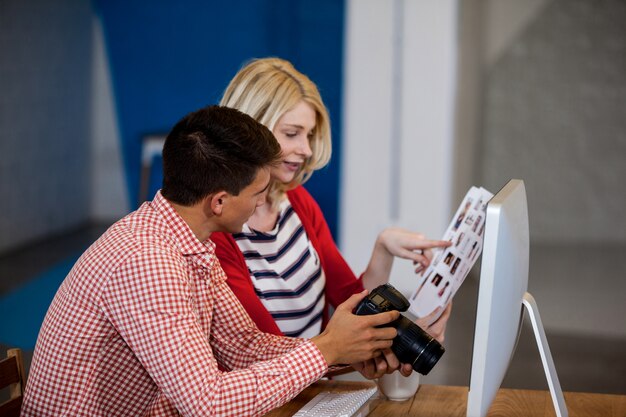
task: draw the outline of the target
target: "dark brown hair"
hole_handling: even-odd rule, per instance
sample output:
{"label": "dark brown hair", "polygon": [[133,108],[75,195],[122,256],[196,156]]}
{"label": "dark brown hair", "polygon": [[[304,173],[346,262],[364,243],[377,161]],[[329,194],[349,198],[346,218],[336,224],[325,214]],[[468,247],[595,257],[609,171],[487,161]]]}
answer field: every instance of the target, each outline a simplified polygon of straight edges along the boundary
{"label": "dark brown hair", "polygon": [[162,196],[175,203],[187,206],[193,205],[205,197],[219,191],[225,191],[233,195],[238,195],[240,191],[252,183],[261,168],[268,167],[277,162],[280,154],[280,146],[269,129],[249,116],[237,110],[220,106],[209,106],[187,115],[176,124],[166,138],[163,151],[163,179]]}

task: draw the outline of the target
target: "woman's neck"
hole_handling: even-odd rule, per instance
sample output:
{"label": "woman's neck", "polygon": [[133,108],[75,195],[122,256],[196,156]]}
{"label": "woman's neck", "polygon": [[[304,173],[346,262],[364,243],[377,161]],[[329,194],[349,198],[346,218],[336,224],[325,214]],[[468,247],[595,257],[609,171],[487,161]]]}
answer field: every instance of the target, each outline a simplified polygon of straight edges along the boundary
{"label": "woman's neck", "polygon": [[267,232],[273,230],[276,224],[278,217],[279,213],[279,209],[277,205],[266,203],[256,209],[252,216],[248,219],[247,223],[250,228],[259,231],[263,232]]}

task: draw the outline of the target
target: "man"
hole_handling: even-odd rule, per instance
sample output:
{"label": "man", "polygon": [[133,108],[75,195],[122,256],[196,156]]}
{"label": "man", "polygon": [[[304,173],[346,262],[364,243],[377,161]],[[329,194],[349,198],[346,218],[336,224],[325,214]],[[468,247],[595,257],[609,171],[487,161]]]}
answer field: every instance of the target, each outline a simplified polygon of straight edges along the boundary
{"label": "man", "polygon": [[40,332],[28,380],[22,416],[88,415],[92,416],[259,415],[285,403],[335,365],[370,360],[389,347],[397,332],[392,328],[375,328],[398,318],[397,311],[370,316],[356,316],[350,313],[364,294],[355,295],[339,307],[323,334],[309,340],[286,338],[262,333],[256,328],[225,282],[226,277],[214,255],[214,245],[209,239],[212,231],[239,232],[247,219],[264,201],[269,182],[269,167],[279,159],[280,147],[269,130],[249,117],[233,109],[214,106],[194,112],[182,119],[169,134],[163,149],[164,186],[155,198],[115,224],[83,254],[62,284],[51,305]]}

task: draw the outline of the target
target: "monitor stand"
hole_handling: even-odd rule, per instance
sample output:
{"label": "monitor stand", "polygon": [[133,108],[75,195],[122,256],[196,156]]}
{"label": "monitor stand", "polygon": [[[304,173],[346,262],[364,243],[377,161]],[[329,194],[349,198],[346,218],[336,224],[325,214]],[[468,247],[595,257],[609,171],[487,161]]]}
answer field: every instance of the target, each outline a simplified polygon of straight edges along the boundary
{"label": "monitor stand", "polygon": [[544,329],[539,313],[538,307],[534,298],[530,293],[526,292],[523,298],[523,304],[531,321],[537,344],[543,365],[557,417],[568,417],[568,413],[563,394],[556,371]]}

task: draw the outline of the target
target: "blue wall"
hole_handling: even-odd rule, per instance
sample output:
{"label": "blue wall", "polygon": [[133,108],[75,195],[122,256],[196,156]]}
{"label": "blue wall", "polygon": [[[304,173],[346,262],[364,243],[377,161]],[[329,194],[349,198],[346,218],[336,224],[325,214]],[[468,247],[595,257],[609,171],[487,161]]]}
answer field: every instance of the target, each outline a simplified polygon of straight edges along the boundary
{"label": "blue wall", "polygon": [[[313,177],[306,185],[320,204],[336,237],[337,228],[339,163],[340,159],[340,115],[344,12],[344,0],[261,0],[205,1],[195,0],[182,2],[164,1],[146,1],[96,0],[97,11],[102,20],[111,68],[130,202],[137,200],[140,168],[141,136],[151,133],[165,133],[185,114],[200,107],[218,102],[225,87],[243,63],[254,57],[279,56],[289,60],[317,84],[331,115],[334,144],[331,164]],[[162,177],[159,169],[151,185],[150,198],[159,186]]]}

